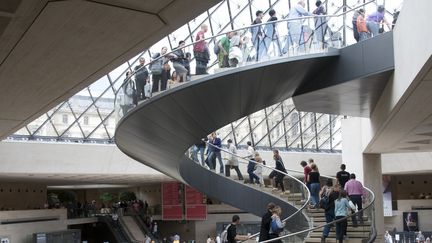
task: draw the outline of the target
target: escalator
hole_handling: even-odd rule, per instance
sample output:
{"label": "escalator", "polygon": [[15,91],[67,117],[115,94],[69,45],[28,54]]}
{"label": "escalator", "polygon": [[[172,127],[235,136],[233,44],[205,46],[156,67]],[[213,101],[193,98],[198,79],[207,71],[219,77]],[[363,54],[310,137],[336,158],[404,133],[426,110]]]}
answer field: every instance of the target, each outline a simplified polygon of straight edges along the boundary
{"label": "escalator", "polygon": [[118,221],[116,222],[114,222],[110,216],[101,216],[100,218],[99,216],[99,221],[107,225],[108,228],[114,236],[117,242],[118,243],[128,243],[132,242],[132,239],[130,239],[124,229]]}

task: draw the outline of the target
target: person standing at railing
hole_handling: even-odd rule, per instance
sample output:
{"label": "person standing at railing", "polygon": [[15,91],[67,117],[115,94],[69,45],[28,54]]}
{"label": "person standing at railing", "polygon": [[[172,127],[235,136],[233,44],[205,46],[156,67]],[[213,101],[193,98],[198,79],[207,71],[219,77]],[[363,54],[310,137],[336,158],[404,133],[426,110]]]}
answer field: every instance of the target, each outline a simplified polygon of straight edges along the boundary
{"label": "person standing at railing", "polygon": [[359,12],[360,13],[357,19],[357,28],[359,35],[359,41],[363,41],[369,38],[369,33],[368,29],[366,25],[365,15],[365,11],[364,9],[360,9]]}
{"label": "person standing at railing", "polygon": [[[269,50],[272,45],[275,53],[275,55],[281,55],[282,53],[281,45],[279,39],[279,38],[276,27],[276,23],[272,23],[270,24],[266,24],[264,28],[264,46],[266,47],[266,51],[267,57],[269,54]],[[271,22],[279,20],[276,16],[276,11],[272,8],[269,12],[270,17],[267,22]]]}
{"label": "person standing at railing", "polygon": [[159,53],[155,53],[152,57],[153,61],[150,64],[149,68],[152,75],[152,93],[158,92],[159,90],[159,84],[161,85],[160,90],[165,90],[166,88],[166,83],[162,83],[162,78],[163,66],[165,62],[165,58],[158,58],[166,54],[167,50],[167,47],[162,47],[161,52]]}
{"label": "person standing at railing", "polygon": [[274,209],[276,205],[272,202],[267,205],[267,209],[266,213],[262,216],[260,230],[259,241],[264,241],[270,239],[269,235],[272,218],[271,219],[272,214],[272,210]]}
{"label": "person standing at railing", "polygon": [[167,89],[168,83],[171,78],[171,68],[168,62],[170,60],[165,60],[163,66],[163,68],[161,76],[161,91],[163,91]]}
{"label": "person standing at railing", "polygon": [[[280,234],[285,226],[285,222],[282,222],[280,218],[282,211],[280,207],[281,206],[275,206],[272,211],[271,221],[270,226],[269,234],[269,238],[272,239],[278,238]],[[276,240],[272,242],[278,243],[282,243],[282,240]]]}
{"label": "person standing at railing", "polygon": [[[210,147],[214,147],[209,155],[209,161],[214,161],[217,159],[219,162],[220,170],[220,174],[223,174],[224,172],[224,165],[222,160],[221,151],[221,140],[214,131],[211,135],[212,140],[210,141],[209,141],[213,146]],[[214,165],[214,169],[216,169],[215,163]]]}
{"label": "person standing at railing", "polygon": [[194,145],[192,157],[195,161],[199,163],[200,161],[198,159],[198,153],[200,153],[201,163],[202,166],[205,166],[205,162],[204,155],[206,146],[206,142],[204,140],[200,140],[199,142]]}
{"label": "person standing at railing", "polygon": [[196,75],[208,74],[207,73],[207,66],[209,59],[209,53],[207,44],[204,39],[205,39],[205,34],[208,30],[208,28],[207,24],[202,24],[200,30],[197,34],[195,40],[196,43],[194,44],[193,49],[196,62]]}
{"label": "person standing at railing", "polygon": [[123,114],[125,114],[137,104],[137,93],[131,76],[131,71],[127,71],[125,79],[122,85],[123,96],[121,102],[120,106],[121,106]]}
{"label": "person standing at railing", "polygon": [[[305,51],[305,43],[303,27],[303,20],[299,19],[295,19],[297,20],[292,20],[287,22],[289,34],[286,45],[284,49],[287,51],[291,45],[293,46],[297,45],[299,51]],[[288,15],[288,19],[299,18],[300,18],[304,16],[312,16],[313,14],[309,12],[305,9],[305,1],[301,0],[296,5],[291,8]]]}
{"label": "person standing at railing", "polygon": [[139,65],[135,66],[134,71],[135,75],[135,79],[137,92],[138,100],[144,100],[146,97],[145,90],[145,86],[149,78],[149,73],[146,67],[145,66],[145,59],[146,58],[142,57],[140,58],[139,59]]}
{"label": "person standing at railing", "polygon": [[[350,199],[356,206],[358,210],[362,210],[362,197],[365,193],[364,187],[360,181],[356,180],[356,176],[353,172],[350,176],[350,180],[346,183],[344,189],[347,193],[348,194]],[[352,218],[353,223],[353,227],[357,227],[358,226],[357,217],[355,214]],[[363,224],[363,216],[362,212],[359,212],[358,215],[360,222],[360,224]]]}
{"label": "person standing at railing", "polygon": [[[341,190],[338,199],[335,200],[335,218],[336,220],[344,218],[348,216],[348,212],[356,209],[351,207],[349,202],[347,198],[347,193],[345,190]],[[346,235],[347,221],[346,219],[345,219],[338,222],[336,222],[336,239],[339,243],[343,243],[344,235]]]}
{"label": "person standing at railing", "polygon": [[379,5],[377,8],[377,11],[371,14],[367,17],[367,26],[368,32],[370,32],[372,36],[372,37],[377,36],[380,32],[380,25],[386,24],[386,25],[390,30],[391,28],[391,24],[386,20],[385,15],[385,9],[383,5]]}
{"label": "person standing at railing", "polygon": [[229,59],[229,66],[232,67],[237,67],[237,65],[243,61],[243,53],[240,48],[241,44],[241,38],[238,32],[234,31],[230,40]]}
{"label": "person standing at railing", "polygon": [[355,10],[353,16],[352,20],[353,32],[354,38],[358,43],[360,39],[359,33],[357,29],[357,21],[358,17],[360,14],[360,10]]}
{"label": "person standing at railing", "polygon": [[322,49],[326,48],[327,44],[326,46],[325,36],[328,30],[327,19],[326,17],[320,17],[320,15],[326,15],[327,13],[325,8],[321,1],[318,0],[316,3],[316,7],[318,7],[312,13],[318,16],[315,19],[315,37],[318,42],[321,43],[320,45]]}
{"label": "person standing at railing", "polygon": [[308,180],[307,180],[310,185],[311,196],[312,202],[312,208],[319,208],[319,202],[320,182],[320,173],[318,172],[318,168],[314,162],[311,166],[311,171],[308,175]]}
{"label": "person standing at railing", "polygon": [[236,171],[239,181],[244,179],[240,170],[239,169],[239,162],[237,156],[237,149],[235,145],[233,143],[232,139],[228,139],[228,149],[230,153],[229,155],[228,153],[228,159],[227,163],[225,167],[225,172],[227,177],[231,176],[230,175],[230,170],[233,169]]}
{"label": "person standing at railing", "polygon": [[184,51],[185,41],[183,41],[183,40],[179,42],[179,45],[175,51],[170,55],[171,57],[171,61],[173,62],[173,66],[176,72],[176,80],[173,80],[177,82],[177,83],[186,81],[187,70],[184,65],[185,59],[186,59]]}
{"label": "person standing at railing", "polygon": [[[264,36],[263,30],[261,25],[253,27],[251,27],[252,38],[252,42],[255,50],[256,52],[256,61],[260,60],[262,55],[264,54],[266,50],[265,50],[263,42]],[[263,12],[264,11],[259,10],[257,11],[256,12],[256,19],[252,22],[252,26],[253,25],[262,24]]]}
{"label": "person standing at railing", "polygon": [[218,48],[219,52],[217,53],[218,57],[218,64],[219,68],[222,68],[229,67],[229,58],[230,44],[230,40],[232,37],[234,32],[229,32],[222,38],[218,41],[217,40],[216,45],[218,45]]}

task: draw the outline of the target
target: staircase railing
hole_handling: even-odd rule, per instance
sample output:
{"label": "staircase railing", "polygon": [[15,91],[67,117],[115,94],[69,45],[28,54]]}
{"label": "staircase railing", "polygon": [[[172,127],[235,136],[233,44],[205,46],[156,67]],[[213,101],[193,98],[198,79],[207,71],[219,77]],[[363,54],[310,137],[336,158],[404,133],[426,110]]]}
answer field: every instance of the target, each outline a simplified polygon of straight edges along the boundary
{"label": "staircase railing", "polygon": [[[346,43],[343,43],[342,33],[332,31],[329,25],[330,22],[347,24],[343,21],[348,14],[361,8],[369,4],[375,4],[374,0],[358,5],[342,13],[331,15],[317,15],[305,16],[297,18],[290,18],[253,25],[218,34],[184,46],[179,47],[156,58],[133,71],[131,70],[121,86],[117,91],[115,95],[115,108],[117,121],[123,117],[126,113],[137,105],[141,100],[148,99],[164,91],[177,87],[182,84],[191,83],[186,80],[175,80],[167,81],[166,89],[157,87],[153,93],[153,74],[149,71],[148,79],[145,82],[146,86],[141,82],[137,83],[133,78],[136,74],[144,69],[148,69],[151,65],[157,62],[165,62],[169,60],[183,63],[186,62],[197,62],[197,58],[186,59],[175,54],[180,50],[193,52],[193,47],[202,42],[208,41],[207,48],[207,56],[203,57],[210,63],[219,63],[222,68],[213,70],[205,70],[208,72],[217,72],[239,67],[255,64],[262,61],[313,54],[325,53],[337,48],[343,47]],[[219,56],[214,54],[212,48],[218,42],[212,42],[213,39],[220,39],[231,34],[236,32],[242,43],[239,48],[232,52],[232,57],[236,57],[238,61],[238,65],[232,65],[228,68],[217,61]],[[142,91],[139,95],[136,91]],[[260,32],[261,35],[255,33]],[[194,66],[189,64],[189,67]]]}
{"label": "staircase railing", "polygon": [[[359,219],[360,225],[356,227],[365,227],[364,231],[361,231],[364,237],[360,238],[367,238],[368,242],[373,242],[376,237],[376,233],[374,212],[375,208],[374,204],[375,198],[375,194],[371,189],[364,187],[367,192],[366,196],[367,196],[366,200],[368,203],[364,208],[346,217],[326,223],[320,224],[315,227],[313,221],[310,222],[311,227],[310,228],[291,233],[284,234],[277,238],[271,240],[261,241],[264,242],[273,242],[278,240],[282,240],[285,242],[296,242],[297,239],[301,238],[300,235],[305,235],[317,230],[326,227],[330,227],[336,223],[344,221],[354,217]],[[302,212],[306,208],[310,201],[310,192],[306,185],[301,181],[295,177],[289,174],[275,169],[266,165],[258,163],[254,160],[250,160],[233,153],[226,149],[218,147],[206,141],[207,146],[213,147],[219,149],[225,153],[236,157],[240,165],[241,164],[247,164],[252,163],[257,166],[281,173],[293,179],[302,185],[303,190],[307,192],[307,198],[302,206],[293,214],[283,220],[283,222],[286,222],[297,214]],[[361,223],[362,221],[365,213],[368,221],[370,219],[371,226],[366,225]],[[338,180],[334,177],[325,175],[319,175],[323,178],[326,178],[334,181]],[[298,170],[286,169],[288,173],[289,172],[303,174],[303,172]],[[259,233],[255,233],[248,238],[253,239],[259,236]],[[363,232],[369,232],[367,237]]]}

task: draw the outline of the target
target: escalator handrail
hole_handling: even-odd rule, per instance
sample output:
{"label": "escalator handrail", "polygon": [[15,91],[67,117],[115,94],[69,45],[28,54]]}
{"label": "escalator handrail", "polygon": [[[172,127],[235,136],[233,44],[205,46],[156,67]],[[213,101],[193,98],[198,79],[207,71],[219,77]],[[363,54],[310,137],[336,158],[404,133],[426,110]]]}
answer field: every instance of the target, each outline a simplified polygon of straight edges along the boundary
{"label": "escalator handrail", "polygon": [[[328,15],[319,15],[305,16],[293,18],[287,18],[279,20],[266,22],[252,25],[228,31],[214,35],[210,37],[207,37],[199,41],[195,41],[182,47],[183,48],[189,47],[194,45],[200,42],[210,40],[215,38],[219,36],[224,36],[231,32],[246,31],[250,29],[267,25],[280,23],[283,22],[287,22],[291,21],[312,19],[317,17],[322,18],[326,18],[339,17],[346,14],[354,11],[362,7],[371,3],[375,2],[375,0],[372,0],[365,3],[359,5],[344,12],[338,14]],[[147,63],[142,67],[136,70],[132,71],[129,77],[123,81],[122,85],[115,91],[115,97],[117,97],[118,93],[122,90],[123,86],[127,85],[137,71],[141,70],[142,68],[146,68],[155,62],[160,60],[160,59],[169,57],[178,50],[178,46],[170,51],[154,59]],[[117,98],[114,98],[114,106],[116,106]],[[309,38],[312,37],[315,30],[312,30],[312,33]],[[304,44],[308,41],[304,40]]]}

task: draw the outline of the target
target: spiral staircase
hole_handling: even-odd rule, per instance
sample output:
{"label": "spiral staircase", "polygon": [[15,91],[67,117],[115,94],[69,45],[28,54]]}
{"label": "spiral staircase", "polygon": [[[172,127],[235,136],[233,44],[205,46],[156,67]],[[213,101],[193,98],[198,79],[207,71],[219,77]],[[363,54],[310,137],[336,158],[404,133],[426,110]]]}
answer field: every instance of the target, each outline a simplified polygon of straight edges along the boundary
{"label": "spiral staircase", "polygon": [[[374,107],[394,67],[393,58],[392,33],[390,32],[365,41],[338,49],[329,49],[321,53],[305,53],[301,55],[276,57],[203,76],[156,95],[124,113],[124,109],[117,109],[120,117],[116,131],[116,144],[125,153],[136,160],[193,187],[209,196],[248,212],[259,216],[263,214],[268,203],[273,202],[281,206],[286,224],[284,242],[319,242],[325,222],[324,213],[321,209],[307,209],[308,200],[302,201],[301,191],[307,191],[305,185],[287,173],[289,193],[282,195],[276,194],[268,188],[253,186],[213,172],[196,163],[184,153],[201,138],[223,126],[242,117],[292,97],[295,103],[304,109],[308,109],[308,100],[302,99],[303,95],[320,100],[320,91],[330,92],[334,97],[350,96],[354,102],[338,105],[350,110],[351,115],[363,116]],[[374,242],[373,205],[374,199],[373,192],[369,191],[369,197],[364,214],[364,224],[356,228],[349,223],[348,232],[349,242]],[[334,226],[326,242],[335,242]],[[337,114],[340,110],[334,104],[329,111]],[[121,95],[118,94],[117,104],[121,104]],[[345,86],[350,86],[350,92],[346,92]],[[373,66],[366,60],[374,60]]]}

